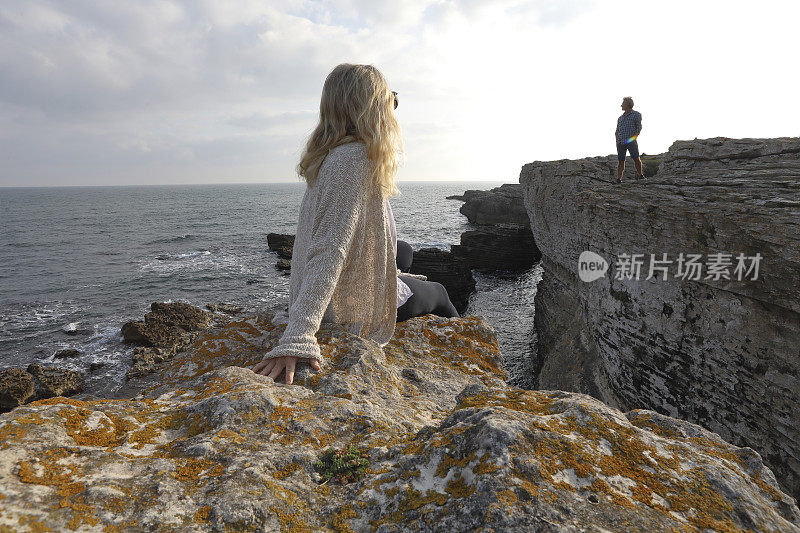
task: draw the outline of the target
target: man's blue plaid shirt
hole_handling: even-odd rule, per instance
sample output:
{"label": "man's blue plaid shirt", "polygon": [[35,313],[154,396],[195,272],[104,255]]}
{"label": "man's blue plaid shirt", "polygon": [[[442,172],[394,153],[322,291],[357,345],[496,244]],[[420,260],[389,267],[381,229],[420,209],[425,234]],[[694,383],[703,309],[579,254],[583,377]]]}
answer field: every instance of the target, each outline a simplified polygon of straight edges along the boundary
{"label": "man's blue plaid shirt", "polygon": [[617,144],[624,144],[629,138],[639,134],[642,128],[641,123],[642,119],[642,115],[637,111],[632,110],[629,114],[622,114],[618,119],[616,132],[615,130]]}

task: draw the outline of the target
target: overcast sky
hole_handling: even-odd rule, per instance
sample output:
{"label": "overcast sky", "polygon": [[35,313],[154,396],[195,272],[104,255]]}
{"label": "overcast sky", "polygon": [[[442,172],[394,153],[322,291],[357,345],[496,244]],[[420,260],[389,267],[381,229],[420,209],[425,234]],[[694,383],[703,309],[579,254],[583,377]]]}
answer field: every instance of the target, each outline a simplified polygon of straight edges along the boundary
{"label": "overcast sky", "polygon": [[674,140],[719,136],[740,137],[797,136],[800,123],[797,58],[800,2],[793,0],[730,1],[481,0],[182,1],[0,0],[0,186],[298,181],[293,170],[306,137],[316,123],[320,91],[326,74],[340,62],[371,63],[380,68],[399,95],[398,116],[404,132],[406,159],[399,180],[517,180],[525,162],[610,154],[614,151],[613,133],[622,96],[631,95],[644,118],[639,150],[648,153],[664,152]]}

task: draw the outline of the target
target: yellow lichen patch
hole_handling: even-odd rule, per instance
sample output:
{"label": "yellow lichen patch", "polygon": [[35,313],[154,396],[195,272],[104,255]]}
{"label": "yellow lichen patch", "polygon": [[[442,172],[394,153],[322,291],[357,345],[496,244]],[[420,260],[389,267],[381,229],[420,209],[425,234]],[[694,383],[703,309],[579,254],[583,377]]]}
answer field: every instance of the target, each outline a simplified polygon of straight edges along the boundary
{"label": "yellow lichen patch", "polygon": [[[52,532],[57,531],[47,526],[42,522],[31,516],[21,515],[18,519],[17,523],[21,526],[27,526],[28,530],[34,533],[39,533]],[[11,528],[5,529],[7,527],[0,524],[0,533],[15,533],[15,530],[9,529]]]}
{"label": "yellow lichen patch", "polygon": [[475,454],[472,453],[465,457],[458,459],[446,451],[444,455],[437,466],[435,476],[440,477],[446,477],[451,468],[456,467],[463,470],[471,461],[475,460]]}
{"label": "yellow lichen patch", "polygon": [[448,499],[447,495],[429,489],[424,495],[420,492],[411,487],[408,487],[402,499],[398,505],[399,510],[405,512],[411,511],[432,503],[441,506],[445,504]]}
{"label": "yellow lichen patch", "polygon": [[[627,508],[634,508],[638,502],[662,513],[681,513],[689,524],[700,529],[707,528],[722,530],[732,524],[729,516],[733,510],[732,506],[711,487],[702,468],[687,470],[682,466],[688,460],[701,464],[704,457],[678,441],[667,446],[672,456],[663,455],[653,446],[645,443],[637,428],[623,425],[591,411],[584,411],[580,420],[574,415],[551,419],[547,425],[553,433],[535,443],[534,454],[541,462],[540,473],[551,484],[558,484],[553,475],[560,470],[572,468],[578,478],[592,478],[591,490],[604,493],[617,505]],[[706,439],[690,440],[702,453],[710,451],[709,455],[723,458],[732,469],[735,456],[726,448]],[[606,480],[610,478],[628,480],[623,491],[612,488]],[[563,483],[561,489],[574,490],[572,486]]]}
{"label": "yellow lichen patch", "polygon": [[289,533],[309,533],[313,530],[302,521],[302,515],[300,511],[288,512],[274,506],[269,509],[276,515],[281,527],[281,531]]}
{"label": "yellow lichen patch", "polygon": [[492,461],[490,459],[490,454],[487,452],[480,457],[478,465],[474,468],[474,472],[479,475],[492,473],[500,469],[501,467]]}
{"label": "yellow lichen patch", "polygon": [[533,391],[527,391],[523,389],[506,389],[504,390],[483,391],[471,396],[466,396],[461,398],[457,408],[484,407],[500,407],[539,416],[557,414],[556,401],[544,394]]}
{"label": "yellow lichen patch", "polygon": [[56,397],[38,400],[37,400],[26,405],[30,407],[53,405],[57,405],[61,404],[70,405],[78,407],[87,407],[91,402],[73,399],[61,396]]}
{"label": "yellow lichen patch", "polygon": [[518,503],[518,499],[515,493],[508,489],[503,489],[495,493],[495,497],[497,498],[498,502],[507,508],[515,505]]}
{"label": "yellow lichen patch", "polygon": [[210,519],[212,508],[210,505],[205,505],[196,511],[193,517],[193,521],[196,523],[208,523]]}
{"label": "yellow lichen patch", "polygon": [[208,458],[179,458],[177,462],[184,462],[176,467],[175,477],[185,485],[189,493],[195,492],[210,481],[207,477],[216,477],[222,475],[225,471],[224,466]]}
{"label": "yellow lichen patch", "polygon": [[[137,426],[134,422],[116,417],[111,417],[100,411],[95,411],[85,408],[74,409],[65,407],[57,412],[64,420],[64,426],[67,432],[74,440],[76,444],[86,446],[119,446],[126,433]],[[94,417],[95,427],[89,427],[87,423],[90,417]]]}
{"label": "yellow lichen patch", "polygon": [[55,448],[43,451],[35,460],[21,461],[18,463],[19,469],[16,474],[22,482],[57,487],[71,483],[75,474],[79,469],[78,465],[69,463],[64,465],[59,460],[73,456],[66,448]]}
{"label": "yellow lichen patch", "polygon": [[[392,342],[397,352],[423,350],[441,364],[466,374],[477,375],[487,374],[502,378],[506,378],[506,373],[500,366],[499,347],[496,335],[490,334],[478,317],[463,317],[457,320],[442,319],[433,315],[425,315],[417,320],[404,322],[397,325]],[[401,347],[409,343],[414,345],[406,348]]]}
{"label": "yellow lichen patch", "polygon": [[75,529],[85,523],[91,526],[97,525],[99,521],[95,515],[95,511],[79,494],[86,490],[83,483],[79,481],[73,481],[75,475],[80,473],[78,465],[71,463],[63,463],[67,459],[74,456],[66,448],[55,448],[50,450],[45,450],[37,457],[38,461],[19,461],[17,475],[22,482],[50,486],[56,488],[56,495],[63,497],[58,504],[58,508],[68,508],[73,510],[71,519],[68,524],[70,528]]}
{"label": "yellow lichen patch", "polygon": [[640,410],[633,410],[638,415],[630,422],[635,426],[648,430],[661,437],[672,439],[679,438],[680,434],[672,428],[667,428],[650,418],[643,415]]}
{"label": "yellow lichen patch", "polygon": [[360,517],[353,509],[351,504],[346,504],[331,518],[331,528],[337,533],[353,533],[353,531],[346,520],[356,518]]}
{"label": "yellow lichen patch", "polygon": [[302,465],[298,463],[292,462],[287,465],[282,469],[277,470],[273,472],[273,477],[280,480],[283,480],[292,475],[296,471],[302,469]]}
{"label": "yellow lichen patch", "polygon": [[25,425],[14,421],[10,421],[0,428],[0,449],[6,449],[13,444],[22,441],[26,434],[25,429]]}
{"label": "yellow lichen patch", "polygon": [[213,439],[213,440],[218,441],[224,439],[228,439],[232,440],[235,444],[243,444],[247,440],[243,436],[236,432],[229,429],[221,429]]}
{"label": "yellow lichen patch", "polygon": [[449,481],[445,487],[445,491],[453,497],[456,498],[461,498],[469,496],[475,492],[475,488],[464,481],[463,477],[459,475],[459,476]]}

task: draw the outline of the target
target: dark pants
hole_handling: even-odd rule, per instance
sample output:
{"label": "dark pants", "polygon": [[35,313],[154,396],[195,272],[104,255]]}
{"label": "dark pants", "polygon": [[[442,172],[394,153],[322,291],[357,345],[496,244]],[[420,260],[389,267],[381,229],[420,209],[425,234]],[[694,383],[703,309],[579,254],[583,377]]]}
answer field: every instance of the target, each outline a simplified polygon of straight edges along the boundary
{"label": "dark pants", "polygon": [[[405,303],[397,309],[397,322],[401,322],[407,319],[428,314],[433,314],[447,318],[460,316],[450,300],[445,287],[440,283],[427,281],[416,278],[400,275],[399,279],[408,285],[413,293]],[[413,260],[413,250],[407,242],[397,240],[397,267],[404,272],[408,272]]]}
{"label": "dark pants", "polygon": [[638,142],[635,140],[628,143],[617,143],[618,162],[623,162],[626,156],[626,152],[629,152],[632,159],[639,159],[640,155],[639,156]]}

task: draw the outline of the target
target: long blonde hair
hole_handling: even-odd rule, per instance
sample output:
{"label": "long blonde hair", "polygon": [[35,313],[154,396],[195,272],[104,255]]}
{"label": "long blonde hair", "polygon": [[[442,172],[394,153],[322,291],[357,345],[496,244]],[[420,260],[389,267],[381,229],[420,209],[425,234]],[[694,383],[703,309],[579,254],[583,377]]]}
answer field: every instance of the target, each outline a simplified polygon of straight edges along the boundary
{"label": "long blonde hair", "polygon": [[365,142],[367,154],[372,163],[372,184],[380,187],[384,199],[400,193],[394,181],[403,151],[401,131],[393,110],[394,97],[383,75],[373,65],[361,65],[345,63],[334,68],[325,80],[321,96],[319,123],[311,134],[296,171],[309,187],[314,185],[323,162],[329,151],[337,146],[354,141]]}

